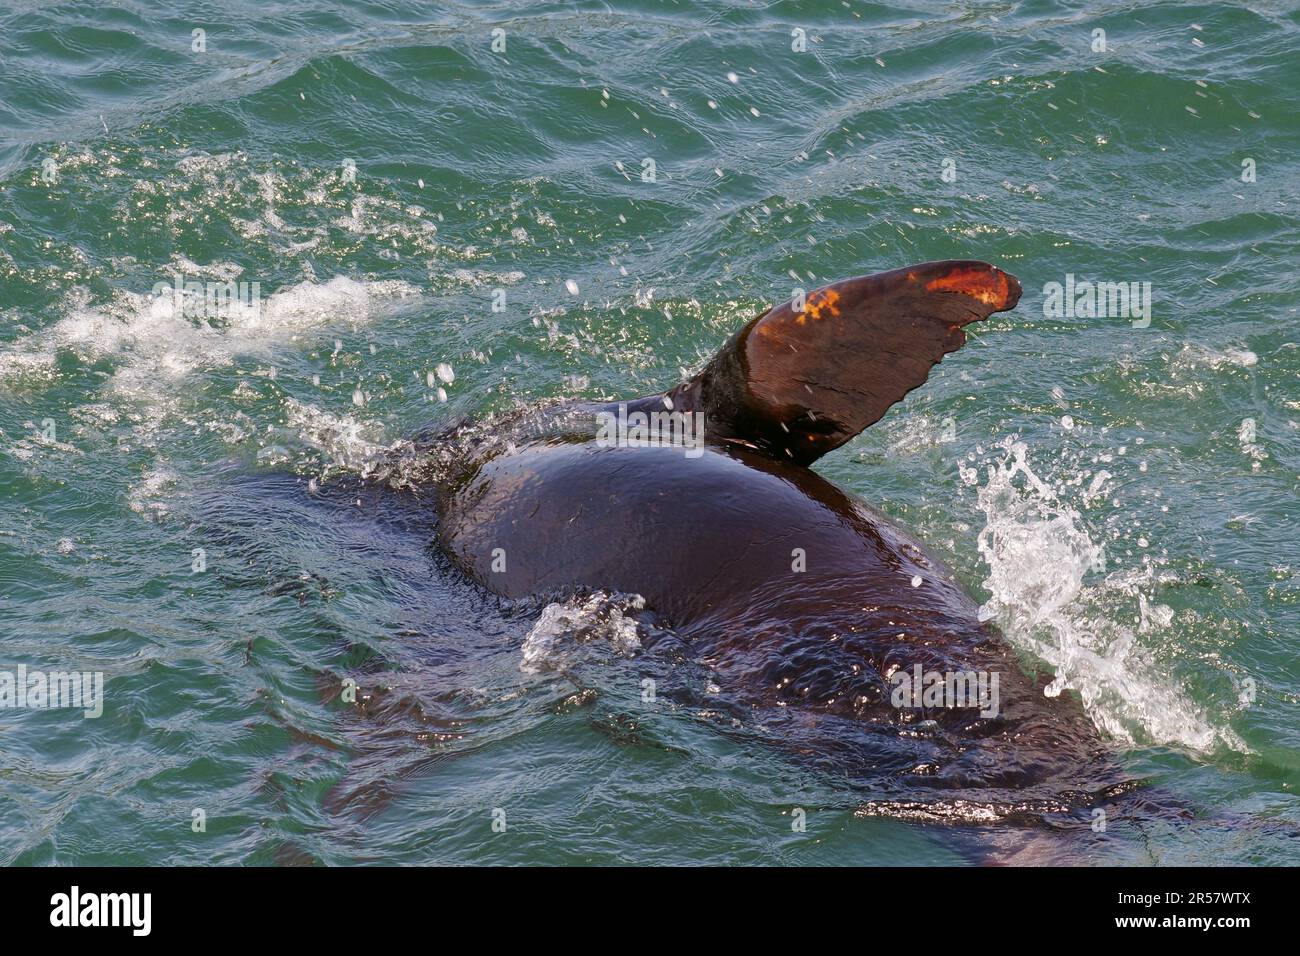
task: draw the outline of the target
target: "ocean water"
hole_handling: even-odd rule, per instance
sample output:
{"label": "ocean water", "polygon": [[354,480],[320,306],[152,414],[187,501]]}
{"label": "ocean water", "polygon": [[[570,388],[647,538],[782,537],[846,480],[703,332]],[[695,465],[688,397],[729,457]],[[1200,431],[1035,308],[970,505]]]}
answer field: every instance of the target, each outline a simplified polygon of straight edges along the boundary
{"label": "ocean water", "polygon": [[[383,1],[18,3],[0,12],[0,666],[103,673],[103,716],[37,707],[0,709],[0,860],[21,864],[519,863],[926,864],[965,862],[944,830],[855,815],[855,798],[780,754],[672,706],[643,706],[635,646],[573,639],[583,607],[504,606],[459,581],[429,548],[432,516],[357,479],[413,431],[558,397],[614,399],[663,389],[695,370],[745,319],[801,287],[931,259],[981,257],[1018,275],[1026,291],[1017,311],[995,316],[883,420],[815,467],[908,527],[951,566],[1026,660],[1078,696],[1131,771],[1206,813],[1204,826],[1135,825],[1088,858],[1103,863],[1295,863],[1293,843],[1215,817],[1300,826],[1300,377],[1297,188],[1300,184],[1300,16],[1294,3],[819,2],[441,3]],[[1150,316],[1050,314],[1050,283],[1150,282]],[[179,281],[244,284],[250,299],[199,304],[159,289]]]}

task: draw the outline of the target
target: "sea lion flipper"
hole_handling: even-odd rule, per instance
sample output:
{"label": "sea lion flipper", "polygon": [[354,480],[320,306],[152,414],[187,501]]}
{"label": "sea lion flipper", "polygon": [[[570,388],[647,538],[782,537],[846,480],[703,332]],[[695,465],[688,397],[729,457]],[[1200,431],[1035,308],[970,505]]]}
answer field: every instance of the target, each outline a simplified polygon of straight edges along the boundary
{"label": "sea lion flipper", "polygon": [[1022,293],[1017,279],[985,262],[952,260],[925,263],[883,273],[840,281],[808,294],[801,310],[797,299],[771,309],[751,321],[724,346],[701,374],[669,395],[702,412],[713,436],[747,441],[773,455],[807,465],[880,419],[888,408],[925,381],[932,366],[966,342],[963,326],[1014,307]]}

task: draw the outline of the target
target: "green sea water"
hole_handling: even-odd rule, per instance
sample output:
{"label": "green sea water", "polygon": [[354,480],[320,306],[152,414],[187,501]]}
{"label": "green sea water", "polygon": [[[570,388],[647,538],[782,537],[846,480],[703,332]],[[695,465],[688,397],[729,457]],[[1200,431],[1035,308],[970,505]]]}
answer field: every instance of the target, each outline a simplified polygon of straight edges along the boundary
{"label": "green sea water", "polygon": [[[1207,814],[1300,825],[1300,377],[1297,190],[1300,185],[1300,16],[1294,3],[839,2],[421,3],[405,1],[7,3],[0,22],[0,667],[103,673],[103,716],[37,706],[0,708],[0,860],[15,864],[526,863],[894,864],[963,863],[943,830],[855,816],[854,795],[747,736],[726,734],[688,710],[640,702],[641,661],[586,651],[565,670],[520,668],[539,607],[504,607],[456,579],[429,549],[429,519],[383,493],[349,484],[413,431],[556,397],[613,398],[656,392],[695,370],[734,329],[767,305],[834,279],[938,258],[985,258],[1019,276],[1026,293],[1016,312],[994,316],[915,393],[816,469],[897,519],[946,560],[1026,659],[1078,695],[1128,767]],[[1096,863],[1295,863],[1293,848],[1249,828],[1117,824]],[[1151,284],[1150,318],[1045,311],[1051,286],[1067,279]],[[247,284],[251,303],[185,310],[155,287],[179,281]]]}

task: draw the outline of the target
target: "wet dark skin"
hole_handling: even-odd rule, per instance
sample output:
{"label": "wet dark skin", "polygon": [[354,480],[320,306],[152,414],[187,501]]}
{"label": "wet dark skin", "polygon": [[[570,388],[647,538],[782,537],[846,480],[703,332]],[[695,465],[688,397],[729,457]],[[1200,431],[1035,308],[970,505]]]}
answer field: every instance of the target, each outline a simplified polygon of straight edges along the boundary
{"label": "wet dark skin", "polygon": [[[672,447],[604,448],[591,441],[539,440],[482,463],[474,477],[446,501],[439,542],[476,580],[505,596],[560,595],[578,588],[637,593],[712,670],[720,687],[752,707],[794,706],[847,721],[836,769],[854,778],[876,778],[883,790],[974,790],[986,801],[994,788],[1007,808],[1031,800],[1077,804],[1110,780],[1081,781],[1079,773],[1102,754],[1094,729],[1072,699],[1043,697],[1041,679],[1028,678],[1005,644],[977,619],[977,608],[944,565],[890,521],[808,469],[780,462],[739,446],[711,448],[694,460]],[[999,714],[986,719],[975,709],[895,708],[886,675],[919,664],[926,670],[999,672]],[[928,719],[939,726],[917,730]]]}
{"label": "wet dark skin", "polygon": [[[509,599],[595,589],[640,594],[654,613],[713,674],[734,714],[781,714],[785,744],[856,785],[870,813],[966,823],[1053,817],[1088,831],[1089,810],[1126,788],[1092,725],[1070,694],[1045,698],[1043,676],[1031,676],[997,633],[978,621],[977,607],[945,566],[888,519],[806,467],[876,421],[910,390],[922,384],[933,364],[965,342],[963,326],[1015,306],[1021,291],[1015,278],[983,262],[928,263],[837,283],[762,314],[734,335],[699,376],[662,394],[629,402],[628,410],[704,412],[706,444],[695,455],[680,447],[609,447],[596,443],[597,412],[617,412],[617,406],[567,406],[552,422],[515,435],[507,451],[497,442],[468,447],[463,465],[439,490],[439,545],[478,583]],[[999,713],[981,717],[978,708],[899,708],[890,704],[891,674],[918,664],[925,670],[996,672],[999,676]]]}

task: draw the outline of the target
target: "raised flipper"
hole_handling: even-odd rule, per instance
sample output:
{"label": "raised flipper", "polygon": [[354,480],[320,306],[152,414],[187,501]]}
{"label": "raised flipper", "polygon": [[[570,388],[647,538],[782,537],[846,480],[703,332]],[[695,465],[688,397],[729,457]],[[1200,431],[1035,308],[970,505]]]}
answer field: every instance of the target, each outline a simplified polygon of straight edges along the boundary
{"label": "raised flipper", "polygon": [[746,442],[774,456],[807,465],[845,442],[881,418],[888,408],[925,381],[932,366],[966,342],[963,326],[1016,306],[1022,291],[1016,278],[984,262],[955,260],[925,263],[884,273],[843,280],[810,293],[799,311],[795,300],[773,308],[754,319],[729,340],[699,375],[660,397],[646,400],[647,406],[667,398],[675,410],[704,412],[706,429],[711,438]]}

